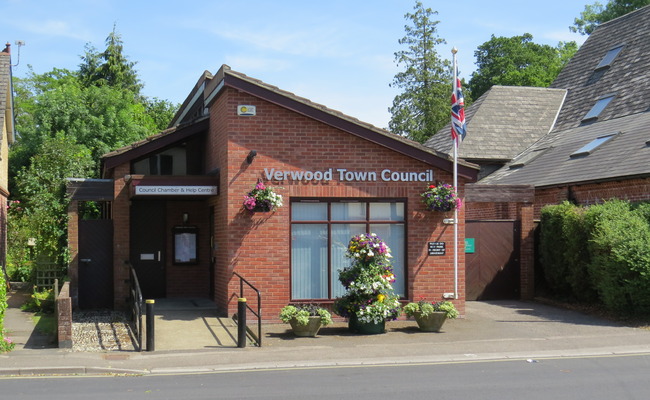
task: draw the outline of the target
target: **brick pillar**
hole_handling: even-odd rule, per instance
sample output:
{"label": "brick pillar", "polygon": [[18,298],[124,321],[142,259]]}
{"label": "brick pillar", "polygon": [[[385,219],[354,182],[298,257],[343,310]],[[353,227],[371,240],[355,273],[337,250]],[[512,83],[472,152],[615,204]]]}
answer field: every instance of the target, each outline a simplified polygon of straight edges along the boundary
{"label": "brick pillar", "polygon": [[129,182],[125,178],[129,178],[130,167],[128,163],[117,167],[114,169],[114,200],[112,208],[112,213],[114,230],[113,237],[113,267],[114,289],[114,309],[125,309],[126,307],[129,290],[129,283],[130,273],[127,262],[130,256],[130,194]]}
{"label": "brick pillar", "polygon": [[533,298],[535,294],[534,269],[534,231],[535,227],[534,222],[534,206],[530,203],[519,203],[517,207],[517,218],[521,223],[520,236],[520,287],[521,299],[528,300]]}
{"label": "brick pillar", "polygon": [[70,285],[69,287],[69,282],[65,282],[58,296],[55,300],[56,301],[57,319],[57,324],[58,328],[57,330],[58,348],[72,348],[73,343],[72,338],[72,308],[71,299],[69,293]]}
{"label": "brick pillar", "polygon": [[71,201],[68,207],[67,213],[68,215],[68,228],[67,232],[68,240],[68,246],[70,257],[70,262],[68,266],[68,275],[70,279],[70,295],[73,307],[78,307],[78,274],[79,262],[78,258],[79,246],[79,237],[78,232],[79,228],[78,201]]}

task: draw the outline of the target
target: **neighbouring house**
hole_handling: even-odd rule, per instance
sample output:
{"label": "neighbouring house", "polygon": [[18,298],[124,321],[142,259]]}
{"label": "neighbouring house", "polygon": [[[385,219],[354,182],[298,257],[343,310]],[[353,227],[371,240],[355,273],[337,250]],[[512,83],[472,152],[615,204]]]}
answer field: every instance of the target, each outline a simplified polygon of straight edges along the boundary
{"label": "neighbouring house", "polygon": [[[467,300],[512,297],[529,297],[534,284],[533,223],[544,205],[560,203],[567,200],[584,206],[613,198],[650,202],[650,5],[638,10],[601,25],[592,33],[549,88],[524,88],[495,86],[467,109],[468,133],[459,150],[460,158],[482,165],[479,182],[465,187],[466,211],[466,240],[474,241],[475,250],[466,256]],[[452,150],[448,125],[425,144],[448,155]]]}
{"label": "neighbouring house", "polygon": [[612,198],[626,199],[632,201],[650,201],[650,5],[600,25],[590,36],[550,87],[567,90],[567,95],[552,131],[528,148],[499,170],[482,180],[479,184],[532,184],[535,188],[535,215],[539,217],[539,212],[544,205],[555,204],[568,200],[577,204],[593,204]]}
{"label": "neighbouring house", "polygon": [[[73,295],[81,308],[107,307],[124,308],[129,290],[131,265],[135,271],[145,298],[212,298],[223,314],[232,315],[237,309],[241,277],[261,291],[265,321],[277,320],[278,311],[288,303],[330,303],[344,291],[336,272],[350,262],[343,256],[351,236],[371,231],[384,239],[392,250],[396,292],[405,300],[450,298],[463,313],[465,298],[464,253],[460,252],[454,264],[454,228],[445,222],[453,213],[426,211],[420,195],[432,182],[452,182],[453,160],[446,155],[235,71],[224,64],[216,74],[203,73],[176,115],[168,130],[103,156],[102,179],[70,181],[69,190],[71,196],[69,238],[72,260],[70,268]],[[259,182],[283,196],[283,206],[271,212],[251,212],[243,205],[246,196]],[[87,200],[108,203],[104,220],[83,220],[79,211]],[[462,198],[465,184],[477,180],[478,166],[462,161],[458,166],[459,192]],[[458,229],[463,234],[464,208],[460,208]]]}
{"label": "neighbouring house", "polygon": [[9,147],[13,142],[15,138],[14,124],[13,105],[12,73],[11,68],[10,45],[8,42],[5,48],[0,54],[0,266],[2,266],[3,272],[6,273],[7,229],[7,209],[9,192],[8,181],[8,158]]}
{"label": "neighbouring house", "polygon": [[[567,92],[565,89],[555,89],[532,87],[512,87],[495,85],[466,109],[467,134],[458,150],[458,158],[480,165],[479,181],[500,168],[549,132],[553,127]],[[449,155],[453,155],[453,143],[449,138],[450,126],[448,125],[425,142],[426,146]]]}

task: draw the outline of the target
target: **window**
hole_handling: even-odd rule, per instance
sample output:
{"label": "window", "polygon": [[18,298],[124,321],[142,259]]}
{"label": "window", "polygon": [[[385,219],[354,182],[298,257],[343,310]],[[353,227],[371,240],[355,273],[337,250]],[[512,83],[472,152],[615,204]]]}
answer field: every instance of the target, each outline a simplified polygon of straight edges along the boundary
{"label": "window", "polygon": [[570,155],[572,158],[581,156],[585,156],[590,154],[597,148],[603,144],[610,140],[618,134],[616,133],[603,136],[599,137],[593,140]]}
{"label": "window", "polygon": [[597,101],[588,113],[584,116],[583,121],[598,118],[601,113],[614,98],[614,95],[609,95],[601,98]]}
{"label": "window", "polygon": [[613,48],[609,50],[601,61],[596,68],[596,70],[602,69],[605,68],[612,66],[611,65],[618,55],[622,50],[624,46],[623,45],[619,45],[619,46]]}
{"label": "window", "polygon": [[186,152],[184,147],[179,146],[167,149],[159,153],[151,155],[147,158],[138,161],[133,164],[133,174],[154,175],[186,175]]}
{"label": "window", "polygon": [[351,260],[345,257],[348,242],[353,235],[364,233],[375,233],[383,239],[391,249],[393,267],[396,278],[393,286],[397,295],[404,296],[406,287],[405,254],[406,243],[405,234],[405,203],[401,201],[319,201],[304,200],[291,202],[291,289],[292,299],[332,299],[344,294],[345,290],[338,280],[338,271],[350,265]]}

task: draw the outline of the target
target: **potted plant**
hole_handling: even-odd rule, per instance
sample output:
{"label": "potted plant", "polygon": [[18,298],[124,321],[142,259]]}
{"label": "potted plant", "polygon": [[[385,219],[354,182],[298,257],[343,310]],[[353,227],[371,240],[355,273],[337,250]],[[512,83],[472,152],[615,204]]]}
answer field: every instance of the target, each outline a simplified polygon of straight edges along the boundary
{"label": "potted plant", "polygon": [[430,332],[439,332],[446,319],[454,319],[458,317],[458,312],[452,302],[448,301],[440,301],[433,303],[422,300],[421,301],[409,303],[403,307],[404,313],[409,317],[414,317],[421,331]]}
{"label": "potted plant", "polygon": [[274,211],[283,205],[283,200],[282,196],[278,194],[270,187],[266,187],[260,179],[256,185],[244,198],[243,204],[246,209],[252,212],[265,212]]}
{"label": "potted plant", "polygon": [[374,233],[355,235],[349,242],[346,255],[353,260],[352,265],[339,271],[339,280],[346,289],[346,294],[336,300],[334,306],[337,314],[349,319],[349,328],[353,333],[372,334],[385,333],[385,320],[395,320],[399,314],[400,306],[397,295],[393,293],[392,283],[395,279],[390,262],[390,248]]}
{"label": "potted plant", "polygon": [[420,194],[427,210],[432,211],[452,211],[461,207],[462,203],[461,199],[458,196],[454,187],[448,184],[444,184],[438,183],[437,185],[430,184],[424,192]]}
{"label": "potted plant", "polygon": [[318,333],[321,327],[332,323],[331,315],[329,311],[325,309],[312,304],[304,304],[302,305],[288,305],[283,308],[280,313],[280,319],[284,322],[290,324],[295,335],[301,337],[315,337]]}

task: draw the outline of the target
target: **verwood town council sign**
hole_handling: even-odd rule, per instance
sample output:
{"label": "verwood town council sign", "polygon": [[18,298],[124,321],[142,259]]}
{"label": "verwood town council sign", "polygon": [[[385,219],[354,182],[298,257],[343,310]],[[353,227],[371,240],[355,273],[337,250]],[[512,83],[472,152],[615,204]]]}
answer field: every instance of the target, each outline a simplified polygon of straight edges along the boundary
{"label": "verwood town council sign", "polygon": [[313,171],[305,170],[295,171],[268,169],[264,167],[264,173],[266,180],[289,181],[330,181],[336,176],[340,182],[372,182],[380,180],[386,182],[434,182],[434,170],[429,170],[418,172],[402,172],[385,169],[379,172],[375,171],[359,171],[349,170],[342,168]]}

